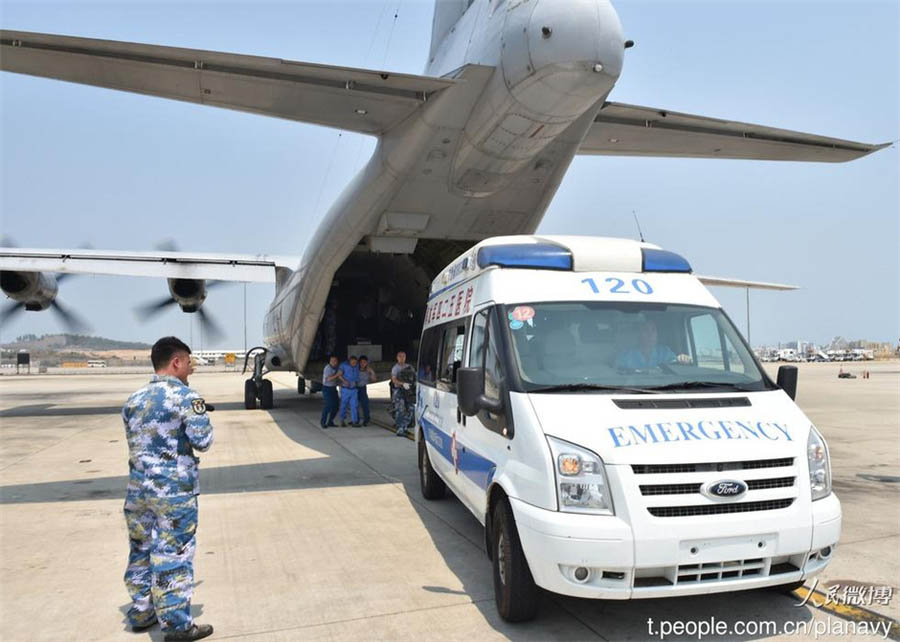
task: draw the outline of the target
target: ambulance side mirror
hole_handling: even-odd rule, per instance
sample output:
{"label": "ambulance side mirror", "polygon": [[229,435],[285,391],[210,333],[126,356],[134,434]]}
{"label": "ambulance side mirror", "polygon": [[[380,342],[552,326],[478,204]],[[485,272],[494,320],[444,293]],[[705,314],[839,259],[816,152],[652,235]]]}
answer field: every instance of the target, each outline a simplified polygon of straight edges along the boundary
{"label": "ambulance side mirror", "polygon": [[798,368],[795,366],[780,366],[777,373],[777,384],[779,388],[783,389],[792,400],[796,399],[797,384],[798,376]]}
{"label": "ambulance side mirror", "polygon": [[458,368],[457,375],[457,402],[461,412],[467,416],[474,416],[482,409],[497,413],[502,411],[502,401],[490,399],[484,395],[484,376],[482,368]]}

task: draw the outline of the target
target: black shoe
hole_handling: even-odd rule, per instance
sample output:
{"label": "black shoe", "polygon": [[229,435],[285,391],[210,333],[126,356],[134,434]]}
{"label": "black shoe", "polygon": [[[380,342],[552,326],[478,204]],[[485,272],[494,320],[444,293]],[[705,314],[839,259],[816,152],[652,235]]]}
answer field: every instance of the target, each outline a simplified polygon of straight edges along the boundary
{"label": "black shoe", "polygon": [[326,424],[320,424],[320,428],[323,429],[327,429],[328,427],[328,425]]}
{"label": "black shoe", "polygon": [[198,640],[207,637],[213,633],[213,627],[208,624],[193,624],[189,629],[182,631],[175,631],[166,634],[164,638],[165,642],[177,642]]}
{"label": "black shoe", "polygon": [[347,424],[346,423],[344,420],[342,420],[340,426],[342,427],[346,427]]}
{"label": "black shoe", "polygon": [[336,424],[333,422],[329,422],[325,427],[327,428],[332,427],[336,427]]}
{"label": "black shoe", "polygon": [[153,614],[153,617],[145,623],[138,625],[132,624],[131,628],[132,632],[136,633],[145,631],[154,626],[158,621],[157,616]]}
{"label": "black shoe", "polygon": [[369,425],[369,422],[368,421],[364,421],[361,425],[365,427]]}
{"label": "black shoe", "polygon": [[353,427],[359,427],[362,425],[358,422],[355,422],[350,425]]}

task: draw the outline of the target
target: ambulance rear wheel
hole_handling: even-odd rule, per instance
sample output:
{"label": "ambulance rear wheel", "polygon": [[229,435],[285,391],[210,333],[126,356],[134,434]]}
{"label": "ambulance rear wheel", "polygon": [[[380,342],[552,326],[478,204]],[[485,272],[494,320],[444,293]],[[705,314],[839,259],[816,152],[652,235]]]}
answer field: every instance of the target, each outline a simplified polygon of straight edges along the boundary
{"label": "ambulance rear wheel", "polygon": [[274,404],[273,399],[273,389],[272,382],[269,380],[265,379],[260,382],[259,391],[260,409],[272,409]]}
{"label": "ambulance rear wheel", "polygon": [[421,436],[419,443],[419,466],[420,486],[423,497],[429,500],[437,500],[445,497],[446,490],[446,486],[444,482],[438,475],[432,466],[430,460],[424,441],[424,436]]}
{"label": "ambulance rear wheel", "polygon": [[251,379],[245,380],[244,393],[244,397],[245,409],[252,410],[257,408],[257,388],[255,382]]}
{"label": "ambulance rear wheel", "polygon": [[492,535],[491,539],[495,596],[495,602],[499,615],[505,620],[511,622],[532,620],[537,614],[540,593],[531,573],[519,539],[512,510],[508,500],[504,497],[495,506],[492,522]]}

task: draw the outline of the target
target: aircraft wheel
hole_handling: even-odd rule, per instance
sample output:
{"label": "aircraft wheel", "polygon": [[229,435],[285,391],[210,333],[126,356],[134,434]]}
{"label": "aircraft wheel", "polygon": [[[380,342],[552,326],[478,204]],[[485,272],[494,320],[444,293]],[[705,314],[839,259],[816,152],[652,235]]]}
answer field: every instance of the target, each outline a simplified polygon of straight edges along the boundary
{"label": "aircraft wheel", "polygon": [[244,394],[245,409],[252,410],[257,408],[257,388],[253,379],[245,379]]}
{"label": "aircraft wheel", "polygon": [[539,592],[527,563],[517,531],[512,510],[507,498],[502,498],[495,506],[492,523],[493,570],[496,607],[500,616],[506,621],[517,622],[533,619],[537,615]]}
{"label": "aircraft wheel", "polygon": [[261,383],[259,389],[260,409],[269,409],[273,408],[273,390],[272,381],[264,379]]}

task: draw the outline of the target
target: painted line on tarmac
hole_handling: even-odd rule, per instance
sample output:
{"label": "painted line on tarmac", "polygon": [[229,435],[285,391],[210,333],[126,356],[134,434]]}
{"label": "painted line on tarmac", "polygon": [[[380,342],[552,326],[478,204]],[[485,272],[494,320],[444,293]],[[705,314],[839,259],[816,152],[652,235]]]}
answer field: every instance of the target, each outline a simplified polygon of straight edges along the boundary
{"label": "painted line on tarmac", "polygon": [[828,600],[826,594],[817,590],[811,591],[804,586],[795,590],[794,594],[800,598],[803,602],[807,602],[820,610],[847,620],[858,622],[866,621],[883,629],[887,627],[889,640],[900,641],[900,623],[889,617],[859,606],[836,603]]}

